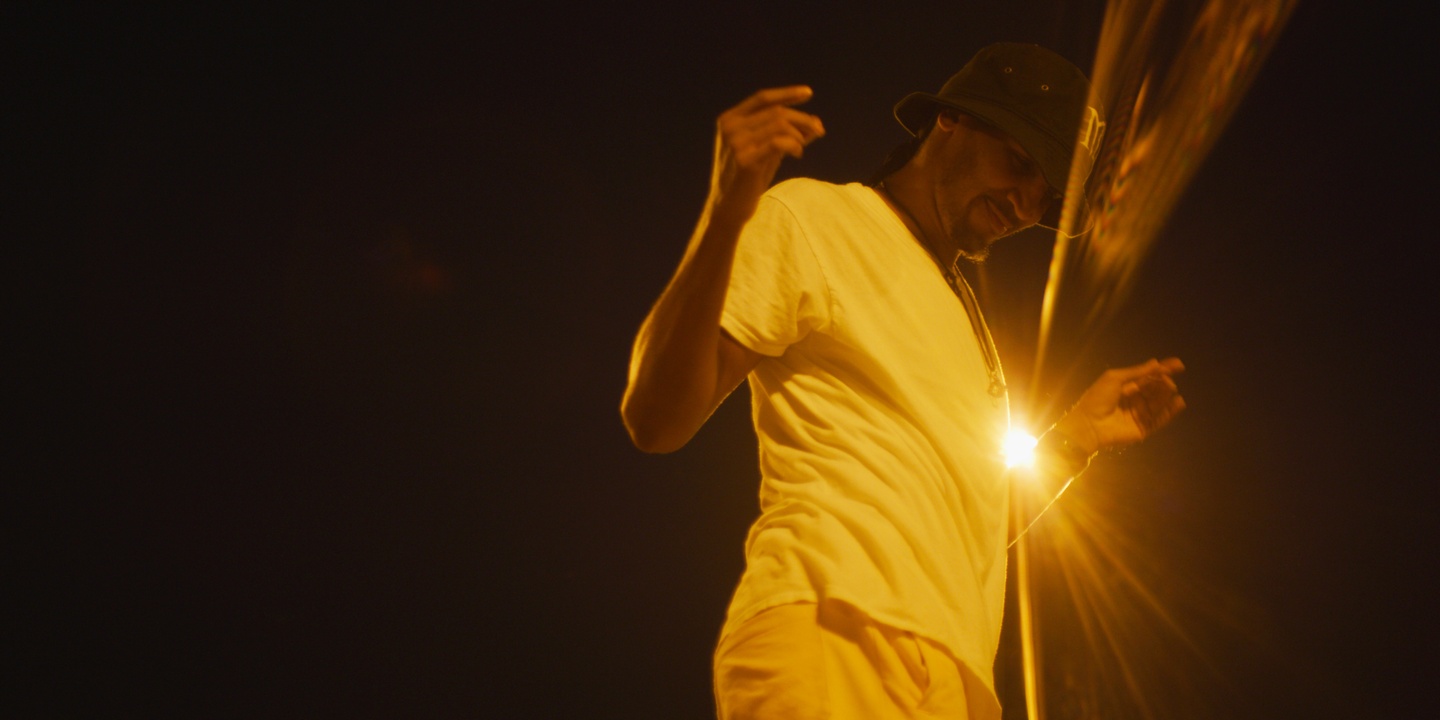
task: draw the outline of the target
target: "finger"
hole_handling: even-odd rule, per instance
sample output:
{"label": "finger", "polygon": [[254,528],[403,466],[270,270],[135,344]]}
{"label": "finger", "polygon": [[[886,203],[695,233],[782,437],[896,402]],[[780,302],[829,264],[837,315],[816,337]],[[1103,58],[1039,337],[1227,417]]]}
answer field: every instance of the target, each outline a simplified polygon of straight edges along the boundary
{"label": "finger", "polygon": [[1148,396],[1142,404],[1145,408],[1144,413],[1148,417],[1148,421],[1153,429],[1159,429],[1167,424],[1186,407],[1184,398],[1177,393],[1158,393]]}
{"label": "finger", "polygon": [[1169,376],[1157,375],[1147,377],[1135,382],[1127,383],[1123,389],[1121,402],[1125,405],[1132,407],[1142,405],[1158,407],[1169,403],[1170,399],[1179,394],[1178,388]]}
{"label": "finger", "polygon": [[750,145],[737,153],[737,158],[742,167],[747,167],[757,164],[763,164],[782,155],[789,155],[797,158],[802,156],[805,144],[803,140],[791,135],[776,135]]}
{"label": "finger", "polygon": [[1178,392],[1178,386],[1172,376],[1163,374],[1147,375],[1135,382],[1137,389],[1149,395],[1163,394],[1167,396]]}
{"label": "finger", "polygon": [[738,115],[728,119],[722,127],[737,137],[746,134],[759,135],[772,132],[796,133],[807,144],[825,134],[823,124],[817,116],[788,108],[776,107],[746,116]]}
{"label": "finger", "polygon": [[805,136],[807,144],[825,135],[826,131],[819,117],[814,115],[786,108],[784,117],[785,121],[797,129]]}
{"label": "finger", "polygon": [[763,89],[753,94],[734,107],[733,110],[742,114],[748,114],[764,108],[776,105],[795,105],[809,100],[813,95],[813,89],[805,85],[795,85]]}
{"label": "finger", "polygon": [[777,119],[762,126],[739,131],[730,137],[730,142],[742,164],[760,161],[782,153],[798,157],[803,153],[804,148],[817,137],[807,133],[805,129],[781,119]]}
{"label": "finger", "polygon": [[1152,412],[1157,412],[1169,405],[1175,397],[1179,397],[1178,389],[1172,383],[1156,382],[1145,385],[1135,393],[1124,398],[1123,404],[1131,408],[1143,407]]}
{"label": "finger", "polygon": [[750,137],[737,141],[734,146],[735,163],[740,167],[747,168],[765,165],[785,155],[796,156],[803,151],[805,144],[803,138],[797,134],[773,134],[769,135]]}
{"label": "finger", "polygon": [[1118,385],[1122,395],[1129,395],[1136,391],[1135,384],[1149,377],[1169,376],[1183,371],[1184,365],[1176,358],[1168,358],[1163,362],[1153,358],[1146,362],[1132,366],[1107,370],[1104,374],[1106,381]]}
{"label": "finger", "polygon": [[1143,417],[1143,426],[1147,435],[1165,427],[1186,407],[1184,399],[1178,395],[1171,398],[1168,402],[1146,410],[1142,413],[1137,413],[1137,417]]}

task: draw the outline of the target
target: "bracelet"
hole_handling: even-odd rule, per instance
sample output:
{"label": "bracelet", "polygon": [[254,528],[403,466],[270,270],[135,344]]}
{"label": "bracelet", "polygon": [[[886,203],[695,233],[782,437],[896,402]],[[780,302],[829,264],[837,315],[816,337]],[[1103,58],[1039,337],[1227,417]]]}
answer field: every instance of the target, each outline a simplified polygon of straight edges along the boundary
{"label": "bracelet", "polygon": [[1074,443],[1070,437],[1057,429],[1053,427],[1041,437],[1040,444],[1063,461],[1067,465],[1069,477],[1077,476],[1087,468],[1095,454],[1088,452]]}

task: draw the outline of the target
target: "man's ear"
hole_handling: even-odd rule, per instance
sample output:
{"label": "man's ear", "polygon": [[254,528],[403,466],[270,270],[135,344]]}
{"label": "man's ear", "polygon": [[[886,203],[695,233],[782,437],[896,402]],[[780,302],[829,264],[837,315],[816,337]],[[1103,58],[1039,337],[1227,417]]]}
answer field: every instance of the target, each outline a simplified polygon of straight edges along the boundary
{"label": "man's ear", "polygon": [[941,110],[936,117],[935,124],[937,128],[947,131],[953,131],[961,122],[959,112],[954,110]]}

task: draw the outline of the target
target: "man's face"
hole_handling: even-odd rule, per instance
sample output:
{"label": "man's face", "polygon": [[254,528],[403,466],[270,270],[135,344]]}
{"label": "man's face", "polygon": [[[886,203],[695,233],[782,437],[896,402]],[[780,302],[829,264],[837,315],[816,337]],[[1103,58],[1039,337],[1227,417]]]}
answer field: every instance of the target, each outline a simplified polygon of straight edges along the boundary
{"label": "man's face", "polygon": [[1037,224],[1055,195],[1045,181],[1037,163],[1014,138],[1000,130],[968,115],[943,113],[931,135],[937,143],[933,175],[933,200],[943,233],[958,246],[962,255],[974,261],[983,261],[994,241]]}

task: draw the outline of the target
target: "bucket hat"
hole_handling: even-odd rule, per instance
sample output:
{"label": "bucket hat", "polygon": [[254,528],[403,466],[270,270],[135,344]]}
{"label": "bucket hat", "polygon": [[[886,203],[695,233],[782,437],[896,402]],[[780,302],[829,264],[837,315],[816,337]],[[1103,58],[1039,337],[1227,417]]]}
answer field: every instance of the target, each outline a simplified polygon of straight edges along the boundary
{"label": "bucket hat", "polygon": [[[1084,175],[1087,179],[1103,136],[1104,122],[1098,110],[1088,105],[1089,83],[1083,72],[1060,55],[1034,44],[1004,42],[987,45],[946,82],[938,94],[915,92],[903,98],[894,108],[895,118],[913,135],[918,136],[943,108],[959,109],[1008,133],[1035,159],[1048,185],[1063,197],[1068,183],[1072,158],[1079,144]],[[1044,227],[1058,229],[1063,200],[1053,201],[1038,224]],[[1080,208],[1082,218],[1088,218],[1088,204],[1082,196]]]}

